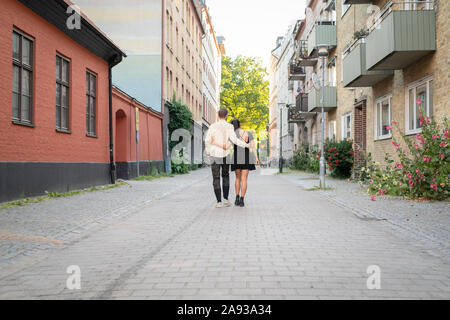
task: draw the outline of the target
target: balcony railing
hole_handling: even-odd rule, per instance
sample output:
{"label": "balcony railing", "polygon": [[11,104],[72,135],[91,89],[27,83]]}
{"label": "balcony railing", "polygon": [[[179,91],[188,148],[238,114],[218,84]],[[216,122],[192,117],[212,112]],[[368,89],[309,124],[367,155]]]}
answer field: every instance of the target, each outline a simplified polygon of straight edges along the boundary
{"label": "balcony railing", "polygon": [[289,80],[304,80],[306,76],[306,74],[304,68],[299,66],[295,63],[292,60],[291,63],[289,65]]}
{"label": "balcony railing", "polygon": [[312,117],[316,114],[312,113],[308,113],[308,95],[304,94],[299,94],[296,98],[296,103],[295,107],[291,107],[289,110],[288,117],[288,121],[291,123],[299,122],[303,122]]}
{"label": "balcony railing", "polygon": [[433,1],[417,1],[390,1],[377,13],[373,16],[373,22],[368,29],[370,33],[367,37],[366,46],[367,70],[396,70],[404,68],[431,52],[436,50],[436,16]]}
{"label": "balcony railing", "polygon": [[[323,88],[324,92],[324,110],[327,112],[332,110],[337,107],[337,88],[334,86],[326,86]],[[322,91],[313,89],[308,95],[308,112],[319,112],[322,106],[321,100],[322,102]]]}
{"label": "balcony railing", "polygon": [[348,5],[355,4],[369,4],[373,2],[373,0],[343,0],[344,4]]}
{"label": "balcony railing", "polygon": [[403,1],[390,1],[383,6],[378,12],[374,14],[373,22],[368,29],[370,33],[375,29],[379,27],[382,22],[391,12],[396,11],[425,11],[434,10],[434,1],[424,1],[420,0],[408,1]]}
{"label": "balcony railing", "polygon": [[326,46],[330,49],[336,47],[337,43],[337,39],[336,26],[334,21],[322,21],[315,24],[308,36],[308,46],[307,48],[309,57],[317,57],[317,48],[320,44],[320,46]]}
{"label": "balcony railing", "polygon": [[380,70],[368,71],[366,64],[366,38],[359,38],[352,42],[344,49],[343,66],[343,83],[344,87],[370,87],[381,81],[387,77],[393,74],[393,70]]}
{"label": "balcony railing", "polygon": [[306,40],[298,40],[295,46],[294,63],[295,64],[301,67],[310,66],[314,66],[317,62],[317,58],[315,57],[310,57],[309,53],[308,52],[308,41]]}

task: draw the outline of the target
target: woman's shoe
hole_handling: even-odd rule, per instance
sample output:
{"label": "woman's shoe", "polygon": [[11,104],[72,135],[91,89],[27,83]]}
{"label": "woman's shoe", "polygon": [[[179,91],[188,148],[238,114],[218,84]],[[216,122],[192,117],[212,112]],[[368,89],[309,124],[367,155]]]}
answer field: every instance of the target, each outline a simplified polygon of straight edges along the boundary
{"label": "woman's shoe", "polygon": [[245,206],[244,202],[244,198],[242,196],[239,201],[239,205],[240,207],[244,207]]}
{"label": "woman's shoe", "polygon": [[235,202],[235,206],[239,206],[240,204],[240,196],[238,195],[237,194]]}

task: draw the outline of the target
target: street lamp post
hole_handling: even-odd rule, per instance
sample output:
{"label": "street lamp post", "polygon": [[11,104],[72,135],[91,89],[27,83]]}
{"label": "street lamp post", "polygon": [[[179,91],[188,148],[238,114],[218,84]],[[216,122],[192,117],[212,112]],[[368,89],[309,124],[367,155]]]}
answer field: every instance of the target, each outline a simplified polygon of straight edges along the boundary
{"label": "street lamp post", "polygon": [[325,168],[324,145],[325,138],[324,107],[324,98],[325,76],[325,59],[328,54],[328,50],[326,46],[318,46],[318,54],[321,59],[322,65],[322,75],[321,98],[321,144],[320,149],[321,147],[320,168],[320,189],[326,189],[325,178]]}
{"label": "street lamp post", "polygon": [[283,105],[285,104],[280,104],[280,146],[279,165],[279,173],[283,173],[283,155],[282,146],[283,130],[283,115],[282,117]]}
{"label": "street lamp post", "polygon": [[285,106],[289,108],[293,105],[292,104],[282,103],[278,103],[280,106],[280,147],[279,166],[279,172],[282,173],[283,171],[283,148],[282,144],[283,134],[282,128],[283,130],[283,115],[282,110],[283,112],[283,106]]}

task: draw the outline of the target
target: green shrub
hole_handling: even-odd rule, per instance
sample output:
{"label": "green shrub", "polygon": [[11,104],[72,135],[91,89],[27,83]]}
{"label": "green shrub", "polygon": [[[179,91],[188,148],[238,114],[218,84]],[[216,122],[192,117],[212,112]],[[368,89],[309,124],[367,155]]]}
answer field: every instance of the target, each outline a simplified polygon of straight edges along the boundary
{"label": "green shrub", "polygon": [[172,150],[177,144],[181,142],[181,137],[179,141],[171,141],[170,137],[171,137],[173,132],[178,129],[184,129],[191,132],[192,124],[192,120],[193,118],[192,113],[187,106],[182,103],[181,101],[176,99],[175,94],[172,100],[172,104],[169,109],[170,117],[170,121],[168,125],[169,133],[169,150]]}
{"label": "green shrub", "polygon": [[177,164],[173,162],[172,163],[172,173],[177,174],[185,174],[189,173],[189,171],[190,165],[188,165],[184,163]]}
{"label": "green shrub", "polygon": [[331,171],[330,176],[338,178],[350,178],[354,163],[354,159],[353,144],[351,140],[333,141],[327,140],[324,145],[325,159]]}
{"label": "green shrub", "polygon": [[294,170],[299,170],[317,173],[319,173],[319,168],[320,166],[319,161],[317,158],[318,150],[317,146],[313,146],[309,147],[304,145],[303,147],[296,151],[294,154],[290,168]]}
{"label": "green shrub", "polygon": [[292,159],[291,168],[295,170],[307,170],[310,161],[310,157],[309,155],[304,148],[298,149],[300,150],[295,151],[294,155]]}

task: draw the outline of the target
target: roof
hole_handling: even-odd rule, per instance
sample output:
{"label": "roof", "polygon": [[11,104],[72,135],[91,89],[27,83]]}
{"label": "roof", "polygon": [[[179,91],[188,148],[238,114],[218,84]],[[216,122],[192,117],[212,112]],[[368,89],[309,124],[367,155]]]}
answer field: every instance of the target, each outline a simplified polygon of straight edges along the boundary
{"label": "roof", "polygon": [[81,29],[70,30],[67,26],[67,20],[70,15],[67,12],[68,7],[74,4],[69,0],[48,0],[44,1],[26,0],[18,0],[23,4],[30,9],[52,24],[71,38],[85,48],[106,61],[112,66],[116,65],[122,61],[123,57],[127,57],[125,53],[83,13],[81,11]]}

